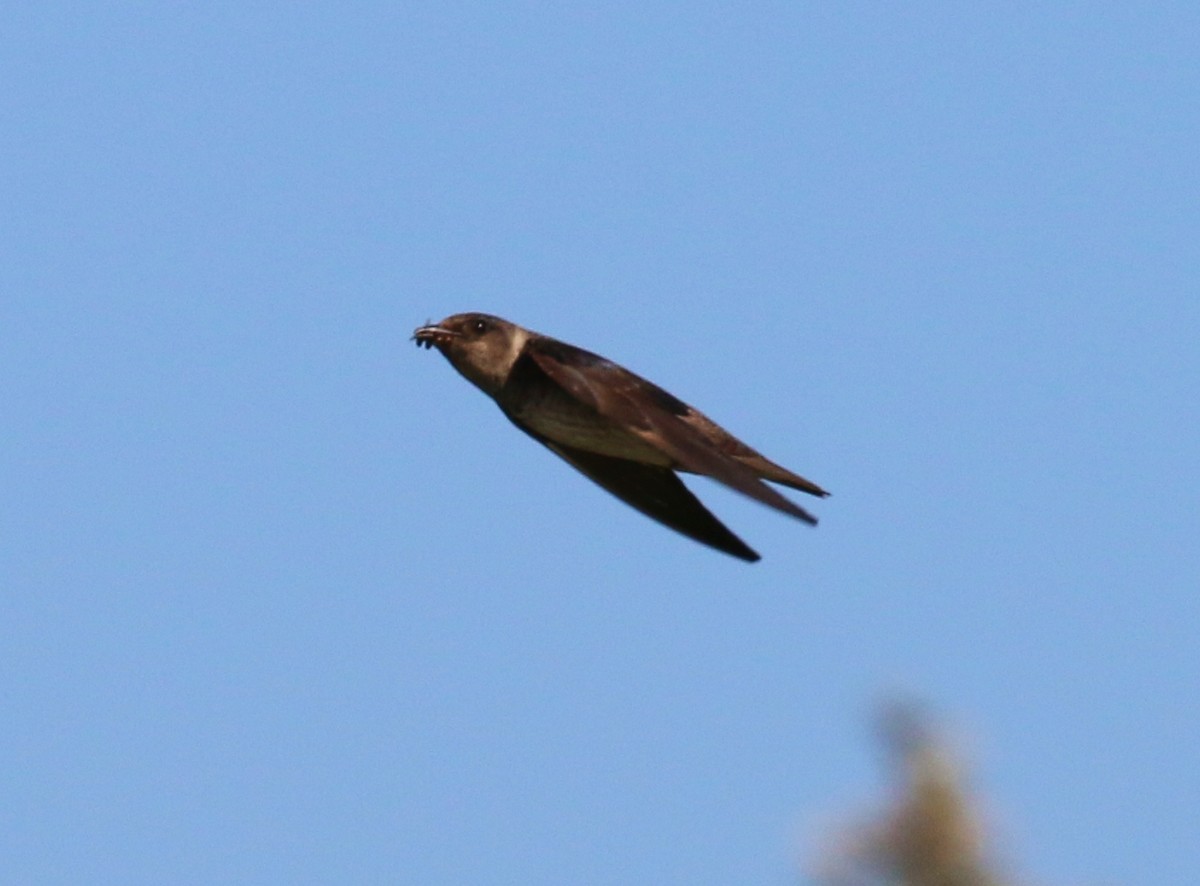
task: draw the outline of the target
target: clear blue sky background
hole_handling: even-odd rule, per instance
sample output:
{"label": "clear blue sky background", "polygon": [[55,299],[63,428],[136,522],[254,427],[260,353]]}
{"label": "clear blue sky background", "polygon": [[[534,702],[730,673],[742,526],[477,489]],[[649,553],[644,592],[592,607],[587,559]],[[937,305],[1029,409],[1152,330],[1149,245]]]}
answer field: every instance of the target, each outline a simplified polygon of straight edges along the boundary
{"label": "clear blue sky background", "polygon": [[[877,701],[898,690],[925,697],[962,734],[1011,868],[1044,883],[1192,883],[1200,866],[1198,435],[1200,372],[1200,8],[1193,4],[908,4],[47,4],[13,6],[0,27],[3,213],[0,240],[0,555],[0,881],[16,883],[794,883],[832,825],[879,798],[881,775],[869,725]],[[439,357],[406,341],[416,324],[462,310],[488,310],[604,354],[661,383],[773,457],[833,490],[816,531],[698,478],[690,485],[765,558],[752,567],[675,536],[607,496],[517,431]]]}

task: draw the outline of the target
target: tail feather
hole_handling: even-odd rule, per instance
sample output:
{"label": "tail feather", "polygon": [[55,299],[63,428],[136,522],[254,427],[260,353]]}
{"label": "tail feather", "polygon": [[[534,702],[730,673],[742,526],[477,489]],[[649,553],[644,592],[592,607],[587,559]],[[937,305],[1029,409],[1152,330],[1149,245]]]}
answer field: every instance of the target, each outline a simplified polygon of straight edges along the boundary
{"label": "tail feather", "polygon": [[739,461],[754,470],[764,479],[818,497],[828,497],[830,493],[814,483],[758,455],[754,457],[735,457]]}

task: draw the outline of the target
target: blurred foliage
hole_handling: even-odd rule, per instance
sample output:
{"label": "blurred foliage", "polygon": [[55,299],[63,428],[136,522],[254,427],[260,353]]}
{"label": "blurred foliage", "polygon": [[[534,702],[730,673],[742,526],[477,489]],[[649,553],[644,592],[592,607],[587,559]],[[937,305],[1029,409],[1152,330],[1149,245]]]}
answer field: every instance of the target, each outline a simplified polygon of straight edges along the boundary
{"label": "blurred foliage", "polygon": [[893,797],[886,807],[866,820],[843,829],[827,842],[815,882],[822,886],[1014,886],[1014,882],[1000,875],[989,852],[978,801],[968,788],[957,757],[930,725],[928,716],[915,705],[895,703],[884,709],[880,731],[893,783]]}

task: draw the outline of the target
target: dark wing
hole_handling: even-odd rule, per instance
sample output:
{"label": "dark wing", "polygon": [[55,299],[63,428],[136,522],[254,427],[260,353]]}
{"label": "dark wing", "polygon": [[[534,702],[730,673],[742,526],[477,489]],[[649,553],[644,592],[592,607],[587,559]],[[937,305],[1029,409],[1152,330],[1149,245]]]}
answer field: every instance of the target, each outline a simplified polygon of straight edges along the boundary
{"label": "dark wing", "polygon": [[696,414],[689,406],[650,382],[599,356],[556,340],[543,338],[528,347],[527,354],[548,377],[577,399],[671,457],[681,469],[709,476],[739,492],[811,524],[817,524],[816,518],[764,483],[756,471],[725,453],[687,419]]}
{"label": "dark wing", "polygon": [[518,422],[513,422],[522,429],[604,489],[647,516],[701,543],[749,562],[757,561],[761,557],[717,519],[687,488],[671,469],[584,451],[550,441]]}

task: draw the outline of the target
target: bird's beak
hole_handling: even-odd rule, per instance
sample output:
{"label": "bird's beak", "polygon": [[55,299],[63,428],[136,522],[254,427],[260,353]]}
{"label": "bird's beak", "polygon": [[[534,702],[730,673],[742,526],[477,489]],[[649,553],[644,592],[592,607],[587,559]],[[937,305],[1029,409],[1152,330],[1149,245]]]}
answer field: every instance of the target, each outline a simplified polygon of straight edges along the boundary
{"label": "bird's beak", "polygon": [[416,329],[412,336],[412,340],[416,341],[418,347],[424,346],[427,350],[436,345],[441,346],[447,344],[452,339],[459,336],[458,332],[435,325],[426,325]]}

